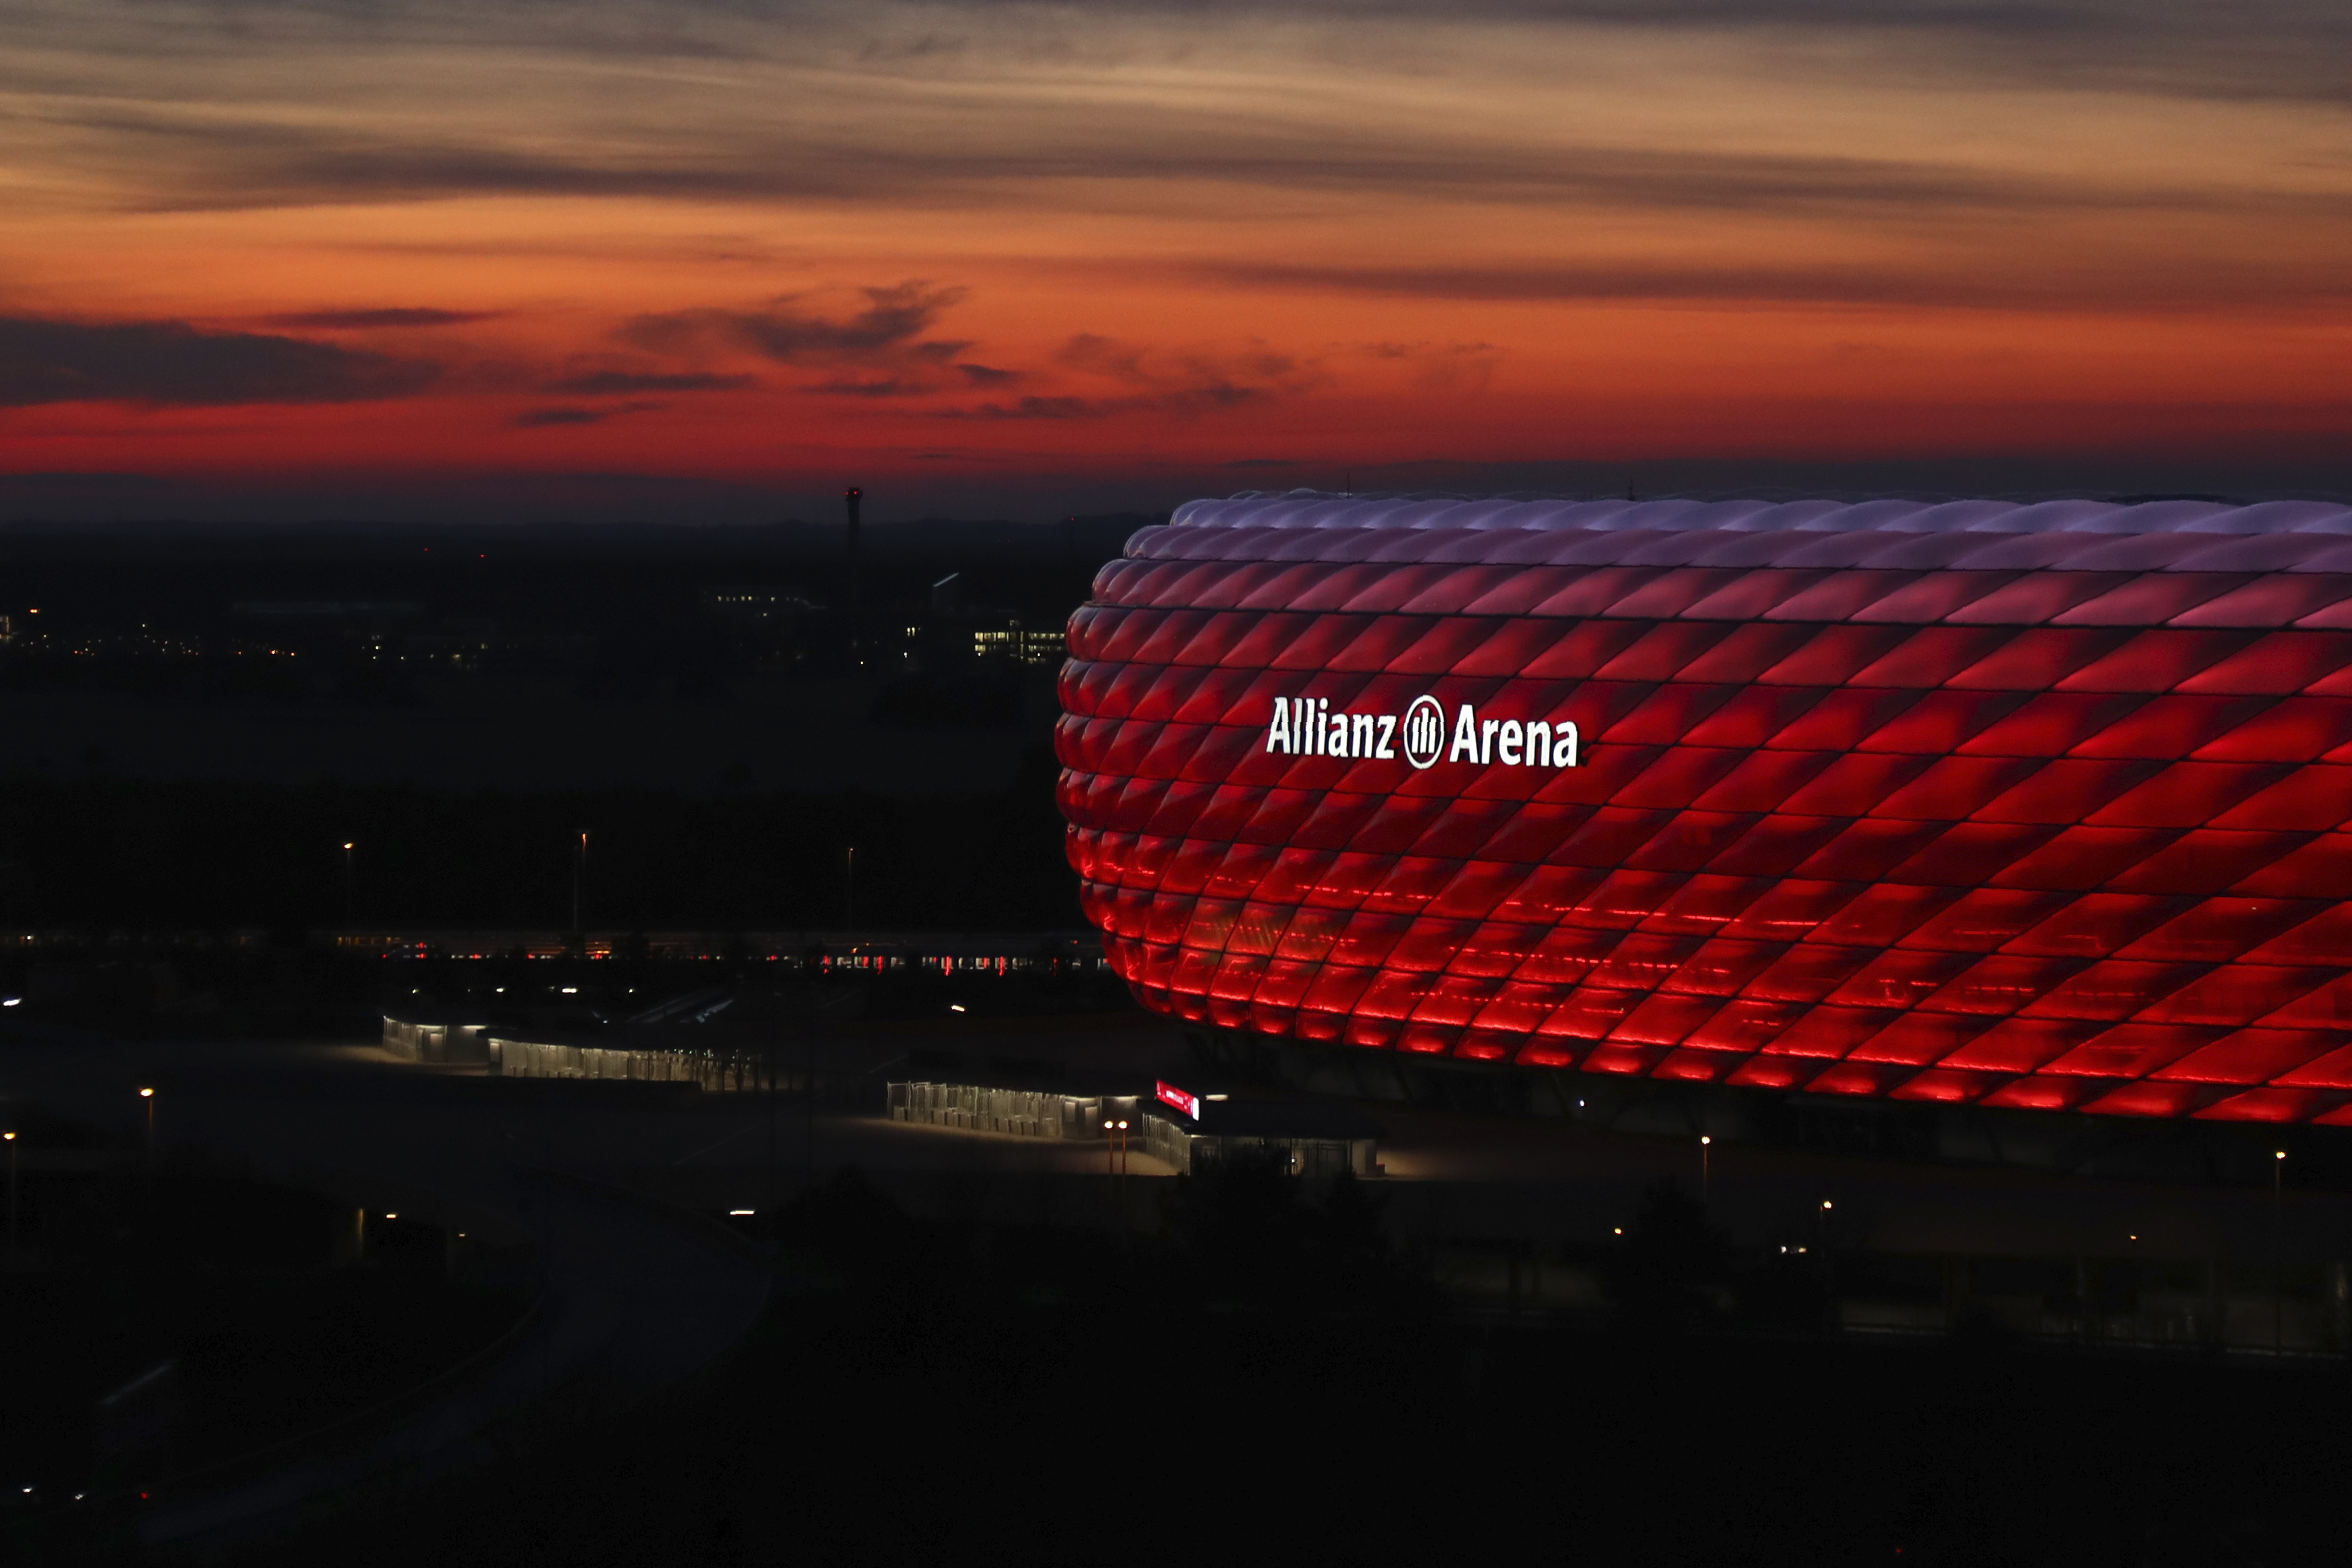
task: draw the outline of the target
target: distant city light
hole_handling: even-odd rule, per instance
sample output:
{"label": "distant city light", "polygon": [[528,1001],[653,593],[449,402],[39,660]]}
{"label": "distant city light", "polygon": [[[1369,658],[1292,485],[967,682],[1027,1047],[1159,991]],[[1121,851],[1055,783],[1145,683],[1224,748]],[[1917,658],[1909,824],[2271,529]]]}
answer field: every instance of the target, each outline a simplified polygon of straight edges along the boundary
{"label": "distant city light", "polygon": [[950,1004],[950,1010],[956,1013],[962,1013],[967,1010],[963,1004]]}
{"label": "distant city light", "polygon": [[730,1217],[751,1217],[755,1214],[755,1210],[751,1208],[735,1208],[729,1211]]}

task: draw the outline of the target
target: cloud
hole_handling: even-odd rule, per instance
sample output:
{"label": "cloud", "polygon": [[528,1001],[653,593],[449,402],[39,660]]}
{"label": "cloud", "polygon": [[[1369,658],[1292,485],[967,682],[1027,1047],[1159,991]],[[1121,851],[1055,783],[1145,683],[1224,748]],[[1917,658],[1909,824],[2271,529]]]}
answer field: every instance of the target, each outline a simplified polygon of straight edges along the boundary
{"label": "cloud", "polygon": [[1137,413],[1190,419],[1308,391],[1328,380],[1319,368],[1255,344],[1240,351],[1155,349],[1083,330],[1068,338],[1052,357],[1062,369],[1132,389],[1115,395],[1034,394],[1013,401],[944,411],[952,417],[994,420],[1084,420]]}
{"label": "cloud", "polygon": [[783,296],[756,312],[706,308],[637,316],[622,329],[622,338],[636,346],[661,352],[689,351],[717,344],[751,350],[780,363],[856,361],[908,354],[937,361],[951,358],[969,344],[918,341],[943,311],[964,298],[967,290],[917,280],[859,289],[867,303],[844,316],[820,314],[803,308],[803,296]]}
{"label": "cloud", "polygon": [[924,395],[938,389],[933,384],[891,377],[875,380],[838,379],[805,387],[802,390],[816,394],[876,399]]}
{"label": "cloud", "polygon": [[[834,370],[836,373],[800,390],[818,395],[877,400],[916,397],[938,392],[941,373],[959,372],[967,387],[996,387],[1023,380],[1021,371],[959,361],[973,340],[930,335],[945,312],[969,296],[963,287],[911,280],[893,285],[865,287],[832,309],[803,294],[782,296],[760,309],[699,308],[637,316],[620,328],[617,337],[638,350],[689,357],[750,352],[777,363]],[[700,387],[748,383],[753,379],[692,371],[667,379]]]}
{"label": "cloud", "polygon": [[621,415],[660,409],[667,405],[656,401],[635,401],[602,408],[561,405],[528,410],[515,415],[509,423],[516,428],[529,429],[596,424]]}
{"label": "cloud", "polygon": [[[2352,25],[2335,0],[1127,0],[1096,6],[954,0],[825,6],[799,0],[591,0],[553,8],[530,0],[488,0],[461,7],[438,0],[209,0],[200,6],[144,0],[20,0],[15,10],[44,23],[50,37],[92,37],[116,48],[189,56],[362,43],[383,48],[562,53],[601,66],[686,59],[723,66],[777,59],[888,78],[983,72],[1010,64],[1154,63],[1199,49],[1203,35],[1267,24],[1286,32],[1292,51],[1360,57],[1388,36],[1486,27],[1529,35],[1607,30],[1647,35],[1826,41],[1877,69],[2096,87],[2159,85],[2187,94],[2309,95],[2341,101],[2347,95]],[[1423,48],[1424,69],[1441,65],[1444,50]]]}
{"label": "cloud", "polygon": [[759,385],[759,377],[748,374],[724,374],[706,372],[665,373],[605,371],[578,374],[548,383],[547,392],[577,395],[610,395],[637,392],[679,392],[744,390]]}
{"label": "cloud", "polygon": [[285,313],[262,318],[269,325],[285,328],[327,329],[363,329],[424,328],[458,325],[494,319],[503,313],[495,311],[462,311],[424,308],[382,308]]}
{"label": "cloud", "polygon": [[1190,418],[1268,401],[1276,394],[1270,388],[1218,382],[1154,393],[1108,398],[1094,398],[1074,395],[1028,395],[1008,403],[991,402],[971,407],[940,411],[943,416],[990,421],[1063,421],[1097,419],[1133,413],[1148,413],[1177,418]]}
{"label": "cloud", "polygon": [[404,397],[422,392],[440,378],[439,365],[268,333],[205,330],[178,319],[95,323],[35,317],[0,317],[0,407],[103,401],[164,406],[215,406],[343,402]]}
{"label": "cloud", "polygon": [[2215,269],[2201,256],[2173,263],[2159,256],[2120,269],[2105,254],[2080,258],[2036,256],[2028,266],[2000,256],[1969,267],[1958,257],[1933,267],[1850,266],[1716,267],[1646,261],[1406,267],[1330,266],[1249,260],[1189,262],[1150,268],[1157,277],[1205,288],[1487,302],[1643,302],[1916,307],[2020,310],[2129,309],[2323,302],[2352,298],[2352,282],[2339,268],[2314,267],[2295,256]]}
{"label": "cloud", "polygon": [[[164,208],[302,205],[501,195],[754,203],[814,200],[870,207],[1065,207],[1070,181],[1141,191],[1203,185],[1511,204],[1571,203],[1660,211],[1764,211],[1779,216],[1916,210],[2331,211],[2338,205],[2331,191],[2260,193],[2145,178],[2117,182],[2037,168],[1983,168],[1936,158],[1826,154],[1741,147],[1648,148],[1497,131],[1438,137],[1387,116],[1304,122],[1271,101],[1255,111],[1213,115],[1139,96],[1106,100],[1084,124],[1062,102],[1042,98],[965,137],[943,134],[914,143],[890,134],[871,106],[842,101],[838,124],[762,129],[695,123],[634,131],[625,147],[595,154],[551,152],[494,121],[470,144],[419,138],[394,122],[374,129],[237,119],[233,112],[59,105],[54,112],[88,138],[119,143],[118,170],[158,171],[138,200]],[[854,323],[798,320],[788,308],[773,323],[747,318],[742,329],[772,332],[788,350]]]}
{"label": "cloud", "polygon": [[1410,367],[1412,388],[1423,393],[1472,393],[1485,392],[1506,354],[1498,344],[1483,342],[1415,343],[1379,342],[1362,345],[1359,350],[1374,359]]}

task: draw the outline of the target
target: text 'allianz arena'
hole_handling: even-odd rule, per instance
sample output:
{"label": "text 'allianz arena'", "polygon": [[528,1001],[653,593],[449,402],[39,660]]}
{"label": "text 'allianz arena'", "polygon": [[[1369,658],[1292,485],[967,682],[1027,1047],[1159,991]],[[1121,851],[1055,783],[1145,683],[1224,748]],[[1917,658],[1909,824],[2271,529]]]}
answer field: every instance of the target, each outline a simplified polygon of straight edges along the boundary
{"label": "text 'allianz arena'", "polygon": [[2003,1106],[2352,1124],[2352,509],[2331,504],[1454,500],[1289,495],[1193,502],[1133,538],[1072,622],[1058,740],[1070,854],[1113,962],[1149,1007],[1189,1019],[1305,1040],[1653,1078]]}

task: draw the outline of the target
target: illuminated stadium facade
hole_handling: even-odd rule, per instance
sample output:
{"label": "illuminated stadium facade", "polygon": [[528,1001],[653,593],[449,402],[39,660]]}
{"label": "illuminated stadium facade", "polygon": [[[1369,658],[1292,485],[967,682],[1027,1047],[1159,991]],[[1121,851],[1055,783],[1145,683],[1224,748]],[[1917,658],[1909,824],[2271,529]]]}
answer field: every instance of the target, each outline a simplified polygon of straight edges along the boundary
{"label": "illuminated stadium facade", "polygon": [[2330,504],[1465,500],[1291,495],[1193,502],[1133,538],[1072,622],[1058,740],[1070,854],[1113,963],[1151,1009],[1240,1032],[1427,1056],[1820,1093],[2137,1115],[2352,1124],[2352,509]]}

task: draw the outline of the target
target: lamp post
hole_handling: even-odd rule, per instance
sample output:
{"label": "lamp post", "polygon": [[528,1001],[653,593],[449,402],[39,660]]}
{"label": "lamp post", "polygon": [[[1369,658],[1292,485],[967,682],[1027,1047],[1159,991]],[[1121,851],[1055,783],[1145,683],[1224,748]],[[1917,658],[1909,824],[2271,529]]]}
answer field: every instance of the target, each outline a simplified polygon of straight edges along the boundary
{"label": "lamp post", "polygon": [[2283,1301],[2284,1284],[2283,1234],[2283,1169],[2287,1157],[2286,1150],[2274,1150],[2273,1171],[2273,1354],[2283,1354]]}
{"label": "lamp post", "polygon": [[146,1137],[146,1163],[152,1168],[154,1159],[155,1090],[152,1087],[142,1087],[139,1091],[140,1095],[145,1103]]}
{"label": "lamp post", "polygon": [[17,1252],[18,1224],[17,1172],[17,1133],[12,1130],[0,1134],[0,1140],[5,1140],[8,1154],[7,1231],[7,1254],[11,1264],[15,1262]]}
{"label": "lamp post", "polygon": [[1702,1206],[1706,1207],[1709,1198],[1711,1136],[1703,1134],[1699,1138],[1702,1169]]}
{"label": "lamp post", "polygon": [[355,926],[355,841],[346,841],[341,845],[345,865],[345,916],[344,925],[347,935]]}
{"label": "lamp post", "polygon": [[1106,1175],[1115,1217],[1124,1222],[1124,1178],[1126,1172],[1126,1151],[1129,1123],[1122,1119],[1106,1119],[1103,1124],[1106,1138]]}
{"label": "lamp post", "polygon": [[1113,1200],[1118,1222],[1123,1228],[1125,1218],[1125,1188],[1128,1167],[1128,1135],[1129,1124],[1126,1119],[1105,1123],[1115,1141],[1116,1166],[1113,1180]]}

